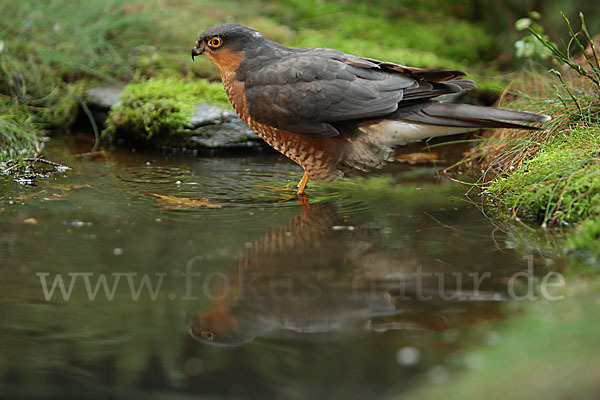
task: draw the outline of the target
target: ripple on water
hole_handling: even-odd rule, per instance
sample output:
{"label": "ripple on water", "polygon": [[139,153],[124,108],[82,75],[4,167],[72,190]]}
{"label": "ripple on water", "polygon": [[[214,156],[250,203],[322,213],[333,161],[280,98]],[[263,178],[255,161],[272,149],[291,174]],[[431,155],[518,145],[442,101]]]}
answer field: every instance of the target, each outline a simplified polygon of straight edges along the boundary
{"label": "ripple on water", "polygon": [[[265,207],[283,209],[297,206],[297,201],[286,202],[287,198],[295,200],[295,186],[298,173],[296,165],[271,158],[264,160],[258,157],[230,157],[225,159],[216,158],[196,159],[187,158],[146,161],[140,160],[134,165],[118,165],[112,173],[104,174],[95,185],[100,192],[118,192],[124,195],[124,199],[117,200],[125,203],[132,214],[144,218],[196,223],[208,219],[217,219],[223,222],[240,220],[246,217],[252,218],[257,214],[261,214],[261,218],[269,219],[274,213],[261,213]],[[112,181],[112,185],[107,183],[102,181]]]}

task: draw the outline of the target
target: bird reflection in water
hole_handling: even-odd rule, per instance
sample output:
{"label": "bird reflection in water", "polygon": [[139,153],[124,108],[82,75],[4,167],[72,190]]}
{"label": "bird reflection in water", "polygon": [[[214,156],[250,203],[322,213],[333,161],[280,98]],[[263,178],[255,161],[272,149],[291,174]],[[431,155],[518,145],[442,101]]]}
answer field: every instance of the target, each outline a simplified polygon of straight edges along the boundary
{"label": "bird reflection in water", "polygon": [[440,261],[419,256],[407,246],[385,246],[383,242],[387,233],[371,223],[354,225],[340,214],[335,202],[321,202],[314,204],[302,204],[302,213],[286,224],[249,245],[217,283],[214,299],[206,312],[188,317],[189,331],[195,339],[211,344],[237,346],[261,337],[269,337],[303,339],[327,339],[334,335],[397,330],[424,330],[438,332],[451,328],[457,315],[464,315],[476,305],[485,304],[488,317],[497,316],[497,300],[503,299],[501,282],[507,275],[492,276],[490,272],[481,279],[481,272],[474,275],[472,269],[445,264],[440,268]]}

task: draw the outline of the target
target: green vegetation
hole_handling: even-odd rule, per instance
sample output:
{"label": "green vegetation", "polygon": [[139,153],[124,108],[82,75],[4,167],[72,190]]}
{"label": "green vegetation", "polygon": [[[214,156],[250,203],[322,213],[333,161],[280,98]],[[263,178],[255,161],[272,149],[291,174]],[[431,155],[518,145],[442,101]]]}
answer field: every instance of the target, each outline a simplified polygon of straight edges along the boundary
{"label": "green vegetation", "polygon": [[38,138],[36,128],[32,120],[32,116],[25,107],[11,104],[7,98],[0,97],[0,162],[17,159],[21,158],[22,154],[30,151],[33,149]]}
{"label": "green vegetation", "polygon": [[201,102],[208,102],[228,107],[229,103],[221,83],[210,83],[205,80],[184,80],[172,78],[153,78],[148,80],[138,80],[127,85],[121,96],[122,102],[112,109],[107,120],[107,127],[104,133],[116,139],[122,139],[133,144],[151,145],[157,147],[164,145],[174,146],[181,141],[181,137],[189,126],[189,120],[194,115],[195,105]]}
{"label": "green vegetation", "polygon": [[[593,229],[600,217],[600,143],[598,136],[600,129],[600,65],[596,48],[581,14],[581,32],[576,34],[567,18],[563,16],[570,33],[571,41],[567,49],[561,50],[537,29],[529,28],[530,32],[552,55],[553,68],[549,71],[557,78],[554,92],[537,84],[546,78],[531,75],[523,79],[522,90],[527,93],[511,103],[510,107],[524,108],[553,115],[553,119],[542,131],[513,133],[497,132],[475,149],[473,156],[483,163],[485,172],[481,182],[486,197],[492,200],[515,219],[523,218],[547,228],[587,221],[582,229],[570,233],[568,253],[595,263],[593,256],[581,256],[594,254],[598,238]],[[580,56],[573,56],[574,49],[580,51]]]}
{"label": "green vegetation", "polygon": [[380,8],[358,1],[344,2],[331,2],[295,0],[289,0],[278,3],[274,11],[283,23],[298,32],[289,44],[301,47],[309,47],[326,46],[340,49],[346,52],[421,66],[441,66],[457,68],[466,68],[466,64],[492,58],[492,40],[482,28],[470,22],[449,16],[429,7],[425,9],[411,9],[411,2],[406,1]]}
{"label": "green vegetation", "polygon": [[513,215],[524,215],[542,223],[544,227],[553,225],[558,222],[575,222],[600,215],[600,158],[598,154],[600,144],[597,137],[590,133],[591,126],[577,128],[573,127],[551,143],[545,145],[531,158],[526,159],[509,174],[497,178],[489,184],[487,195],[492,196],[511,208]]}
{"label": "green vegetation", "polygon": [[3,116],[1,132],[2,144],[11,147],[0,152],[0,159],[7,160],[18,154],[33,154],[36,149],[35,144],[45,129],[66,129],[74,119],[84,86],[76,82],[103,82],[126,78],[134,71],[136,56],[132,49],[144,42],[139,39],[150,32],[152,27],[143,10],[133,9],[118,1],[98,2],[87,0],[64,0],[47,3],[41,9],[38,1],[26,0],[18,3],[4,2],[0,5],[0,48],[0,101]]}

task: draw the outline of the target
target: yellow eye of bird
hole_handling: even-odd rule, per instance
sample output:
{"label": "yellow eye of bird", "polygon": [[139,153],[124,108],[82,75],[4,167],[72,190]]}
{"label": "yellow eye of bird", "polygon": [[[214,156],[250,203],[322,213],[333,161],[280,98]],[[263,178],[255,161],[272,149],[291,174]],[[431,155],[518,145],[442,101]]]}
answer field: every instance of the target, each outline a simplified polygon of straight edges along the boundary
{"label": "yellow eye of bird", "polygon": [[206,340],[210,341],[214,340],[215,335],[214,334],[212,331],[207,330],[203,330],[201,333],[202,337]]}
{"label": "yellow eye of bird", "polygon": [[222,39],[218,38],[213,38],[209,40],[208,43],[210,47],[217,48],[221,46],[223,42]]}

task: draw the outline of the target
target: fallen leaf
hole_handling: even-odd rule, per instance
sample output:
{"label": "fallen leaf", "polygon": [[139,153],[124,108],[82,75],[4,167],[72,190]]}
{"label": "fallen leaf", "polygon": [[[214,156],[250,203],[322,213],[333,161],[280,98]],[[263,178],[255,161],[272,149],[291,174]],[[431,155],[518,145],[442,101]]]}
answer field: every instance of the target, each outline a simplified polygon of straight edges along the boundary
{"label": "fallen leaf", "polygon": [[35,226],[38,225],[38,221],[34,218],[28,218],[24,220],[23,219],[23,223],[27,225]]}
{"label": "fallen leaf", "polygon": [[221,206],[217,204],[212,204],[208,198],[195,199],[166,195],[162,195],[153,193],[145,192],[150,195],[158,198],[158,202],[162,204],[165,210],[192,209],[190,208],[221,208]]}
{"label": "fallen leaf", "polygon": [[436,162],[444,162],[444,160],[439,158],[439,155],[436,153],[410,153],[406,154],[399,154],[395,156],[395,161],[405,163],[412,165],[423,164],[428,164]]}

